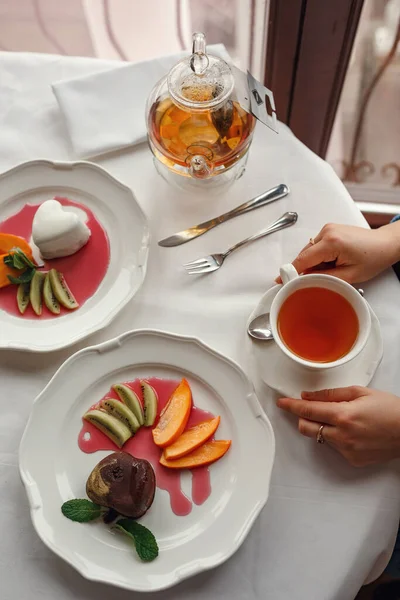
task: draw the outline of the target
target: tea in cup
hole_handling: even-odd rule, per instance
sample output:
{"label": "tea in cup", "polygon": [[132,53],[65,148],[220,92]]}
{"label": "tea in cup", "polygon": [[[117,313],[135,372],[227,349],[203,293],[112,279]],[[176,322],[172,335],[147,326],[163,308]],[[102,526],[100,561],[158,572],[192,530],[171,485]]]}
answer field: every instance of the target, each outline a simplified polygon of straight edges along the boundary
{"label": "tea in cup", "polygon": [[347,283],[333,276],[315,273],[300,276],[292,265],[284,265],[281,269],[282,287],[273,300],[270,312],[270,324],[275,341],[283,352],[297,363],[312,369],[324,369],[343,365],[356,357],[364,347],[370,334],[371,324],[370,312],[367,304],[357,290]]}

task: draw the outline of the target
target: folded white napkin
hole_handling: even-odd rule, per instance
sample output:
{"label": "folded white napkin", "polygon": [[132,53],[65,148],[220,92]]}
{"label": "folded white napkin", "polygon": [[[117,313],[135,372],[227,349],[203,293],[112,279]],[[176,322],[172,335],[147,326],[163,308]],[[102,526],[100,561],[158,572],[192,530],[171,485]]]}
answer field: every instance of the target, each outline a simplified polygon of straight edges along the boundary
{"label": "folded white napkin", "polygon": [[[88,158],[143,142],[146,138],[145,108],[147,99],[153,87],[179,60],[188,55],[187,51],[153,60],[120,66],[106,71],[53,84],[52,88],[64,118],[74,153],[77,157]],[[228,62],[230,58],[223,44],[208,46],[209,53],[219,56]]]}

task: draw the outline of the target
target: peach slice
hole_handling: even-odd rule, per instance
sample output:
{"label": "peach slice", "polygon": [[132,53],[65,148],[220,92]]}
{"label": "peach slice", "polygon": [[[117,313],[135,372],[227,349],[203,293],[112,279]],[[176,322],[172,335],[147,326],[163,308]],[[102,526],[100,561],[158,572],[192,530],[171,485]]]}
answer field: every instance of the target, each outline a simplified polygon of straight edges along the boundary
{"label": "peach slice", "polygon": [[211,441],[207,442],[189,454],[175,460],[167,460],[164,451],[160,459],[161,465],[173,469],[191,469],[202,466],[206,466],[220,459],[228,450],[231,444],[231,440],[219,440],[217,441]]}
{"label": "peach slice", "polygon": [[157,446],[164,447],[173,444],[179,437],[185,429],[192,407],[192,396],[190,387],[187,380],[183,379],[171,396],[167,404],[161,413],[157,426],[152,431],[154,441]]}
{"label": "peach slice", "polygon": [[188,454],[202,445],[214,434],[220,423],[220,416],[215,417],[215,418],[199,423],[185,431],[182,434],[172,445],[165,448],[164,455],[167,460],[175,460]]}

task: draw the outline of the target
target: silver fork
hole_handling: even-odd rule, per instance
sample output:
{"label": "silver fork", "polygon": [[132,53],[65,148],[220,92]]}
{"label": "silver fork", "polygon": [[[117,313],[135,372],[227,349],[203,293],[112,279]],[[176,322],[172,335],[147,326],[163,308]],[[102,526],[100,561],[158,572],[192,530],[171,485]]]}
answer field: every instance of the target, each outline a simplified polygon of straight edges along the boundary
{"label": "silver fork", "polygon": [[275,232],[295,224],[298,218],[298,214],[295,212],[286,212],[277,220],[264,230],[245,239],[239,242],[230,248],[225,253],[213,254],[205,257],[185,264],[183,266],[190,275],[206,273],[209,273],[219,269],[227,257],[234,251],[256,240]]}

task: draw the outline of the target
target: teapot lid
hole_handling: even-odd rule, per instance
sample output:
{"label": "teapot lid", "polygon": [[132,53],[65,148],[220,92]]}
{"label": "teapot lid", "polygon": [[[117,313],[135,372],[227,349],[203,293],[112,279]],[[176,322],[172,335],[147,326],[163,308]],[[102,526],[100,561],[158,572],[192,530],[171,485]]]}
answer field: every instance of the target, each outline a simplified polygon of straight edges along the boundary
{"label": "teapot lid", "polygon": [[202,109],[213,108],[223,103],[231,95],[234,85],[234,80],[232,72],[229,66],[224,60],[212,55],[207,55],[205,37],[204,33],[194,33],[192,55],[178,62],[170,71],[167,77],[168,90],[172,98],[179,104],[191,109]]}

